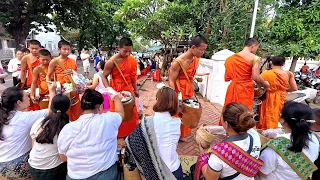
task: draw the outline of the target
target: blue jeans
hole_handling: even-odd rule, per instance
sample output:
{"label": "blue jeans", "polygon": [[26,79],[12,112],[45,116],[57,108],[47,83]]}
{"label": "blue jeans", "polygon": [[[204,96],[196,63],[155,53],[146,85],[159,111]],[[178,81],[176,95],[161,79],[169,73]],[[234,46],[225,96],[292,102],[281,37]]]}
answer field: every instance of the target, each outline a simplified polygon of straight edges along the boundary
{"label": "blue jeans", "polygon": [[183,173],[181,165],[180,166],[176,171],[172,172],[173,174],[177,179],[178,180],[183,180]]}
{"label": "blue jeans", "polygon": [[[117,180],[118,176],[117,162],[116,164],[115,162],[115,164],[111,166],[111,167],[104,171],[102,171],[94,175],[84,179],[80,179],[83,180]],[[77,179],[73,179],[68,176],[67,175],[67,179],[65,180],[75,180]]]}

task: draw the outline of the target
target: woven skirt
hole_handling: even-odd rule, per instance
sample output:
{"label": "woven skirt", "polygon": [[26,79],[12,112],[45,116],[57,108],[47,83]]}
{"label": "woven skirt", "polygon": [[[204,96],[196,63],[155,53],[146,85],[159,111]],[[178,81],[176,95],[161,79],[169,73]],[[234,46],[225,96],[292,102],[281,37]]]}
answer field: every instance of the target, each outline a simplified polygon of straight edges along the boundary
{"label": "woven skirt", "polygon": [[8,162],[0,162],[0,176],[11,180],[21,178],[30,178],[32,177],[30,172],[29,171],[29,167],[28,163],[29,155],[30,152],[28,152],[18,158]]}

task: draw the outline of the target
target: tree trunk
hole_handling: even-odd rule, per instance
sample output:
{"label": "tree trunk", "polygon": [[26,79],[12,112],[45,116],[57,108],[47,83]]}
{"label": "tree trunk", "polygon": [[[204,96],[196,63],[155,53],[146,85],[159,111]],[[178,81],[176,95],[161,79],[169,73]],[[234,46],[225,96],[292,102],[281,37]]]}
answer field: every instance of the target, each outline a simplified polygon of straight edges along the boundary
{"label": "tree trunk", "polygon": [[296,63],[297,65],[298,56],[293,56],[293,59],[290,67],[290,71],[293,72],[295,71]]}
{"label": "tree trunk", "polygon": [[25,41],[26,41],[27,36],[24,32],[23,34],[23,30],[19,28],[18,28],[12,32],[12,35],[15,41],[15,45],[17,49],[22,48],[20,47],[25,47],[26,43]]}

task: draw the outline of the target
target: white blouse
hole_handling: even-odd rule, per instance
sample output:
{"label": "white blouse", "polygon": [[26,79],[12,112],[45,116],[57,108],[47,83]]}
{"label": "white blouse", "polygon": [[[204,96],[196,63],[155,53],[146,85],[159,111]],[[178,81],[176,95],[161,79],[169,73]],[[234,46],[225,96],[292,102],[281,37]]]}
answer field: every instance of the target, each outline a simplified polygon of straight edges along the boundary
{"label": "white blouse", "polygon": [[180,136],[180,130],[181,120],[178,118],[173,118],[170,114],[169,112],[156,112],[153,117],[154,123],[155,134],[156,136],[158,148],[160,156],[170,170],[172,172],[176,171],[180,166],[180,162],[178,158],[177,147]]}

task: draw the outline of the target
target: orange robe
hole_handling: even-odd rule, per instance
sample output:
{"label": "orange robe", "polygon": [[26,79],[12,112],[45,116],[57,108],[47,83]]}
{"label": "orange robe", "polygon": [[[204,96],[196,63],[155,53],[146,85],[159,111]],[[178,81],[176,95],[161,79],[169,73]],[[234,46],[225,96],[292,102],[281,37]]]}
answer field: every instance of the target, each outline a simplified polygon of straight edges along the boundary
{"label": "orange robe", "polygon": [[[43,96],[49,94],[48,84],[47,83],[46,79],[46,75],[44,75],[40,70],[38,77],[38,82],[37,82],[40,93],[40,96]],[[43,71],[47,74],[48,72],[48,67],[44,68],[43,67]]]}
{"label": "orange robe", "polygon": [[[81,112],[80,99],[78,94],[77,99],[80,101],[74,105],[70,107],[67,113],[68,114],[71,121],[75,121],[76,120],[80,117]],[[57,79],[61,84],[61,85],[65,83],[71,83],[67,75],[65,74],[63,69],[57,64],[55,70],[55,74]],[[63,64],[66,69],[71,69],[75,71],[77,71],[77,67],[75,62],[73,59],[69,58],[67,58],[67,59],[61,62]]]}
{"label": "orange robe", "polygon": [[[193,57],[195,58],[186,70],[189,79],[192,84],[189,83],[182,69],[181,69],[177,78],[178,81],[175,82],[175,88],[176,92],[181,92],[183,100],[192,98],[194,95],[194,90],[193,83],[195,74],[199,64],[200,58]],[[180,137],[182,138],[190,134],[192,130],[192,129],[182,124],[181,125],[181,133]],[[181,88],[178,88],[177,83],[179,83],[180,87]]]}
{"label": "orange robe", "polygon": [[36,67],[40,65],[41,65],[41,61],[38,59],[32,63],[31,62],[31,61],[30,60],[31,65],[32,69],[32,71],[31,71],[28,64],[27,65],[27,71],[28,75],[27,80],[27,86],[30,87],[31,87],[32,81],[32,73],[34,72],[32,72]]}
{"label": "orange robe", "polygon": [[225,103],[224,106],[225,106],[232,102],[237,102],[245,105],[252,111],[253,106],[254,102],[254,84],[252,78],[252,66],[251,62],[250,62],[239,55],[238,54],[234,54],[225,61],[225,69],[226,67],[225,76],[225,81],[231,81],[226,93]]}
{"label": "orange robe", "polygon": [[[126,84],[123,78],[120,73],[116,67],[113,68],[111,74],[110,86],[116,91],[118,92],[125,91],[130,91],[134,96],[134,89],[132,85],[132,83],[136,83],[136,75],[137,71],[136,60],[133,56],[130,56],[126,58],[119,64],[118,65],[122,72],[126,80],[129,85]],[[133,111],[134,114],[131,120],[124,122],[122,122],[119,128],[118,135],[118,137],[125,137],[129,135],[135,129],[139,122],[138,121],[139,118],[138,115],[137,107],[135,105]],[[111,112],[115,112],[115,107],[113,102],[111,100],[110,105],[110,110]]]}
{"label": "orange robe", "polygon": [[275,70],[269,70],[261,74],[261,77],[266,81],[268,81],[270,85],[266,93],[266,98],[260,106],[259,115],[260,119],[259,124],[256,126],[261,129],[271,129],[278,128],[278,121],[280,117],[281,111],[283,107],[286,97],[286,91],[289,85],[288,79],[283,76],[280,74]]}
{"label": "orange robe", "polygon": [[[27,80],[27,84],[25,84],[29,87],[31,87],[32,81],[33,76],[32,75],[33,72],[30,69],[28,63],[27,65],[27,73],[28,75]],[[30,99],[30,105],[27,109],[27,111],[31,111],[40,110],[40,108],[38,104],[34,104]],[[32,70],[34,70],[37,66],[41,65],[41,61],[38,59],[32,63],[31,64]]]}

